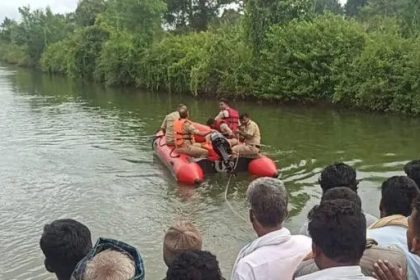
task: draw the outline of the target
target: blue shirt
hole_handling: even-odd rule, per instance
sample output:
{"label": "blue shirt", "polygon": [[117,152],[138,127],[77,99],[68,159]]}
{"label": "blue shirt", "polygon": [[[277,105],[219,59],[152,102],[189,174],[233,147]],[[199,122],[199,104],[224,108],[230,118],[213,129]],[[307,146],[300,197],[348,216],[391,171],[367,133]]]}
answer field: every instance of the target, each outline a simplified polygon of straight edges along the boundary
{"label": "blue shirt", "polygon": [[375,229],[369,229],[367,232],[367,238],[373,239],[378,242],[378,246],[387,247],[393,245],[395,245],[402,249],[407,259],[407,263],[408,279],[420,279],[420,257],[416,255],[411,253],[408,248],[406,235],[407,229],[403,227],[397,226],[386,226],[381,228]]}

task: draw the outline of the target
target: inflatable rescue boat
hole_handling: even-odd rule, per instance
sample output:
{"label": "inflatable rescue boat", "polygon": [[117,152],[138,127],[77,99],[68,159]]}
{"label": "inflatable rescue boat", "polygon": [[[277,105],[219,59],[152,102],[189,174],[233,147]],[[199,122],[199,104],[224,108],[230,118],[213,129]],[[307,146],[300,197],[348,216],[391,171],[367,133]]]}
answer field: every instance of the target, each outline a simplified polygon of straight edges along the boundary
{"label": "inflatable rescue boat", "polygon": [[[252,175],[258,177],[278,177],[278,171],[274,161],[264,155],[260,155],[256,158],[250,158],[240,157],[234,160],[230,156],[231,151],[230,146],[226,139],[219,133],[212,133],[210,137],[212,142],[210,147],[207,147],[209,154],[208,158],[193,158],[184,154],[178,154],[175,150],[175,146],[167,146],[165,135],[161,132],[156,134],[153,140],[153,148],[156,155],[171,172],[178,182],[182,184],[189,185],[199,184],[203,182],[206,174],[236,172],[247,172]],[[202,131],[210,131],[209,127],[194,122],[194,127]],[[204,143],[205,139],[197,135],[194,140],[199,143]]]}

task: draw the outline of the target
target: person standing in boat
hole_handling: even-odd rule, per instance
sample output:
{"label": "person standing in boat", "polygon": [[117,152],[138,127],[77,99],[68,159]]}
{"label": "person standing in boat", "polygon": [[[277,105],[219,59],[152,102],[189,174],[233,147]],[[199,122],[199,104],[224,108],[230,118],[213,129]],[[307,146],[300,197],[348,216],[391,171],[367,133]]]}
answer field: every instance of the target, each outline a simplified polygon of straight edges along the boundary
{"label": "person standing in boat", "polygon": [[179,109],[180,118],[174,122],[174,132],[176,152],[180,154],[184,154],[188,155],[192,157],[208,157],[208,150],[202,147],[202,145],[194,142],[194,135],[205,137],[213,131],[205,132],[201,132],[193,126],[192,122],[188,119],[189,115],[187,107]]}
{"label": "person standing in boat", "polygon": [[255,122],[250,119],[249,115],[245,113],[240,116],[240,120],[241,124],[237,133],[240,139],[244,142],[237,145],[232,148],[233,154],[234,156],[253,157],[258,156],[260,149],[261,136],[259,126]]}
{"label": "person standing in boat", "polygon": [[215,122],[223,120],[234,133],[238,130],[239,122],[239,115],[238,111],[234,109],[229,106],[229,102],[225,99],[223,99],[223,98],[219,100],[219,107],[220,111],[219,113],[215,118]]}
{"label": "person standing in boat", "polygon": [[160,128],[160,130],[164,133],[166,137],[166,141],[167,145],[172,146],[176,145],[175,144],[174,129],[174,122],[180,118],[180,110],[187,110],[187,106],[183,104],[179,104],[176,111],[173,112],[165,116],[165,118]]}

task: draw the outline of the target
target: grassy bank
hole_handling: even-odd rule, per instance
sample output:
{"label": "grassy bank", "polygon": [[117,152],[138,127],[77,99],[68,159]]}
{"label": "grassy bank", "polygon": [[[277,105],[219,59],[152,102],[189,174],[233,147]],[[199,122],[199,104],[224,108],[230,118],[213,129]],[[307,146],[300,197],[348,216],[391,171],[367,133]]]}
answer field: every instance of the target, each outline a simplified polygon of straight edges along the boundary
{"label": "grassy bank", "polygon": [[[71,77],[95,80],[110,86],[135,86],[157,91],[166,91],[185,94],[242,97],[298,103],[328,103],[377,111],[394,112],[416,115],[420,114],[420,91],[418,79],[420,75],[420,52],[417,25],[407,25],[410,14],[398,17],[394,15],[384,16],[374,8],[377,1],[373,0],[361,9],[357,17],[344,17],[338,5],[333,5],[335,14],[327,11],[328,6],[318,11],[306,0],[278,1],[276,5],[257,0],[247,1],[244,13],[214,22],[203,31],[186,29],[170,32],[162,30],[159,22],[166,7],[145,2],[125,0],[119,3],[110,0],[88,25],[73,24],[68,18],[61,17],[49,20],[61,24],[65,31],[40,41],[20,43],[5,39],[0,45],[0,59],[12,63],[40,67],[44,72],[65,74]],[[136,19],[126,15],[126,22],[115,21],[115,15],[136,9],[148,15],[148,22],[138,23]],[[45,26],[52,25],[45,19]]]}

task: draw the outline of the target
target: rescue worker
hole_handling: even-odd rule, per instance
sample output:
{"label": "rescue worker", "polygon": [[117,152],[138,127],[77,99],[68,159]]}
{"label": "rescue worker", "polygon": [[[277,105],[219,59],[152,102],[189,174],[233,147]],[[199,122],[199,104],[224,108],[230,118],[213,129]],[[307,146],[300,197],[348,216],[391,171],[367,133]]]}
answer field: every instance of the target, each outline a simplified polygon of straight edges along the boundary
{"label": "rescue worker", "polygon": [[209,127],[218,131],[225,137],[226,137],[231,146],[237,145],[238,143],[237,137],[236,136],[234,132],[232,131],[224,120],[219,120],[217,121],[211,118],[207,121],[207,124]]}
{"label": "rescue worker", "polygon": [[235,134],[238,129],[239,123],[239,115],[238,111],[230,107],[228,101],[225,99],[220,99],[219,102],[219,107],[220,111],[218,115],[215,117],[215,121],[219,121],[222,120],[226,122],[226,123],[229,127]]}
{"label": "rescue worker", "polygon": [[167,145],[172,146],[176,145],[175,144],[174,129],[174,122],[180,118],[180,110],[187,110],[187,106],[183,104],[179,104],[177,108],[177,111],[171,113],[165,116],[165,118],[160,128],[160,130],[164,133],[166,137],[166,141]]}
{"label": "rescue worker", "polygon": [[240,116],[241,125],[238,132],[239,138],[243,140],[243,143],[237,145],[232,148],[233,156],[249,157],[253,158],[258,156],[260,149],[261,136],[259,127],[255,122],[250,119],[249,115],[245,113]]}
{"label": "rescue worker", "polygon": [[194,143],[194,135],[205,137],[213,131],[205,132],[201,132],[194,127],[192,123],[188,118],[189,114],[187,108],[182,108],[179,110],[180,118],[174,122],[174,131],[176,152],[180,154],[184,154],[188,155],[192,157],[208,157],[208,150],[202,147],[202,145],[198,143]]}

